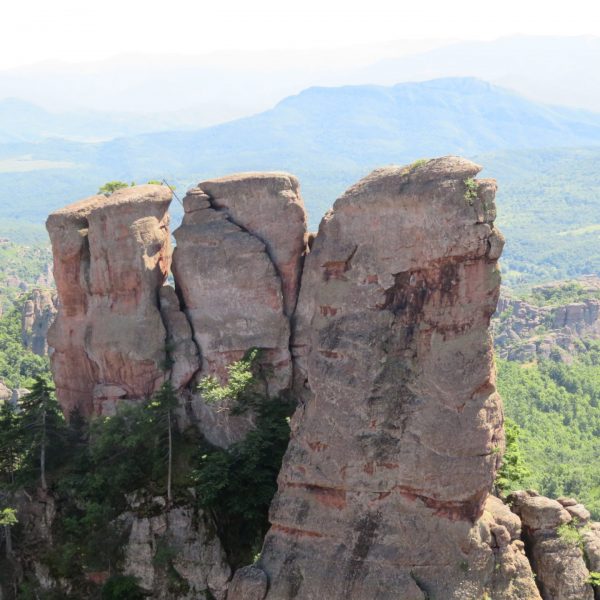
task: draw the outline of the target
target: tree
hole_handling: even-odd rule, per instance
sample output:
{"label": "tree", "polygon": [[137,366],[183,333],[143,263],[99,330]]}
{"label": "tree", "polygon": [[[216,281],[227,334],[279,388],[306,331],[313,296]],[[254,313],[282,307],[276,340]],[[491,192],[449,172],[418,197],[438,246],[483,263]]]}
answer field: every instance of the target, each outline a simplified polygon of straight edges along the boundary
{"label": "tree", "polygon": [[12,554],[12,543],[11,530],[10,528],[18,522],[15,509],[9,508],[5,508],[0,511],[0,527],[3,527],[5,532],[5,544],[6,554],[7,558],[10,558]]}
{"label": "tree", "polygon": [[177,408],[178,404],[178,400],[174,390],[170,382],[166,382],[153,397],[149,405],[149,409],[154,413],[159,436],[160,436],[162,427],[166,429],[167,445],[167,501],[170,506],[172,500],[172,482],[173,460],[173,431],[175,423],[173,417],[173,410]]}
{"label": "tree", "polygon": [[254,376],[252,369],[254,363],[258,355],[258,349],[253,349],[248,352],[247,356],[242,359],[231,364],[227,367],[228,373],[228,380],[226,385],[220,385],[219,381],[213,376],[206,376],[201,379],[198,388],[202,395],[203,399],[206,403],[216,403],[228,399],[234,401],[239,401],[244,394],[250,389],[254,382]]}
{"label": "tree", "polygon": [[5,402],[0,407],[0,480],[12,485],[15,481],[15,474],[19,463],[21,451],[19,421],[19,417],[15,405],[9,402]]}
{"label": "tree", "polygon": [[104,194],[105,196],[109,196],[117,190],[129,187],[129,185],[125,182],[116,180],[107,182],[100,187],[97,194]]}
{"label": "tree", "polygon": [[505,424],[505,433],[506,445],[501,467],[498,471],[495,484],[499,490],[504,493],[513,491],[521,485],[530,474],[526,466],[524,456],[520,447],[519,442],[520,429],[516,423],[510,419],[506,419]]}
{"label": "tree", "polygon": [[48,487],[46,477],[47,449],[50,443],[61,439],[65,431],[64,417],[54,395],[54,389],[43,377],[37,377],[33,385],[31,392],[22,398],[21,403],[20,427],[25,449],[29,454],[34,463],[37,454],[39,464],[40,476],[40,483],[42,490],[47,491]]}

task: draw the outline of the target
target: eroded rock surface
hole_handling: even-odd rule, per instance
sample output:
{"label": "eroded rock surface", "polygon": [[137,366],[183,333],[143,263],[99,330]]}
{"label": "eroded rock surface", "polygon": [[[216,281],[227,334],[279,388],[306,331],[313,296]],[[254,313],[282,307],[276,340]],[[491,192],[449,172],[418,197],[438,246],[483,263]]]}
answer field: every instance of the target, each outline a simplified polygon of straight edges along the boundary
{"label": "eroded rock surface", "polygon": [[48,333],[48,343],[54,350],[51,359],[58,399],[67,413],[77,408],[85,415],[112,412],[120,399],[140,399],[152,394],[165,378],[164,362],[166,333],[158,307],[158,294],[169,269],[171,255],[168,208],[172,194],[166,186],[145,185],[120,190],[109,196],[93,196],[52,213],[47,221],[54,257],[54,271],[60,303],[58,314]]}
{"label": "eroded rock surface", "polygon": [[344,193],[324,219],[304,266],[294,343],[296,377],[295,392],[303,401],[293,420],[293,435],[279,479],[279,491],[271,509],[271,524],[260,563],[270,578],[269,600],[321,598],[385,599],[398,598],[480,599],[490,584],[495,557],[484,527],[478,522],[491,486],[503,442],[501,403],[495,389],[488,325],[499,295],[498,260],[504,240],[493,226],[495,183],[487,179],[475,183],[476,194],[470,194],[468,184],[481,168],[465,159],[445,158],[405,168],[391,167],[377,170]]}
{"label": "eroded rock surface", "polygon": [[[523,529],[523,536],[543,600],[594,600],[594,590],[588,581],[590,575],[586,561],[595,562],[582,552],[582,548],[589,548],[589,556],[594,557],[594,535],[597,524],[589,526],[573,517],[567,509],[573,506],[583,506],[569,502],[565,508],[559,501],[540,496],[532,491],[519,491],[509,497],[512,509],[521,518]],[[593,571],[593,563],[589,565]]]}
{"label": "eroded rock surface", "polygon": [[[160,504],[158,514],[149,517],[139,516],[134,512],[120,517],[129,523],[130,533],[124,549],[125,573],[136,578],[140,586],[154,598],[177,598],[193,600],[204,597],[224,600],[227,593],[227,585],[231,572],[210,518],[201,511],[190,506],[180,506],[160,512]],[[164,500],[158,497],[156,501]]]}
{"label": "eroded rock surface", "polygon": [[24,347],[28,348],[35,354],[42,356],[48,354],[48,346],[47,339],[48,331],[55,317],[57,311],[56,304],[56,294],[53,290],[34,289],[31,294],[29,299],[25,301],[22,311],[22,340]]}
{"label": "eroded rock surface", "polygon": [[[188,193],[184,200],[185,215],[181,226],[174,233],[177,243],[173,261],[173,270],[177,287],[193,330],[193,336],[201,355],[201,367],[198,377],[213,376],[226,383],[228,366],[242,358],[254,347],[260,350],[259,360],[264,374],[265,392],[272,398],[290,388],[292,369],[290,350],[290,316],[293,311],[304,252],[305,214],[296,179],[290,175],[277,174],[246,174],[205,182]],[[203,432],[211,442],[224,446],[242,437],[251,425],[245,417],[232,417],[224,406],[208,407],[197,394],[192,404]]]}

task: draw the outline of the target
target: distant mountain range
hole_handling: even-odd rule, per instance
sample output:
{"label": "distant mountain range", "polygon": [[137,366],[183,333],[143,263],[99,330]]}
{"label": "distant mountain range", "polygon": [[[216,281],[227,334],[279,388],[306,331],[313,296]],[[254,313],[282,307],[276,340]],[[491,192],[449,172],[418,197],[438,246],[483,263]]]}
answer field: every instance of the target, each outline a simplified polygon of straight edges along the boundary
{"label": "distant mountain range", "polygon": [[202,121],[202,117],[195,111],[166,112],[158,114],[91,110],[76,110],[50,111],[30,102],[15,98],[0,99],[0,143],[35,142],[51,138],[69,139],[75,141],[104,141],[118,137],[165,130],[197,128]]}
{"label": "distant mountain range", "polygon": [[[600,224],[600,115],[586,111],[539,104],[510,91],[473,78],[449,78],[419,83],[406,83],[393,86],[348,86],[336,88],[311,88],[285,99],[261,114],[194,131],[172,131],[124,137],[100,143],[84,143],[58,139],[0,144],[0,217],[13,232],[17,221],[42,222],[49,210],[96,191],[106,180],[142,181],[165,178],[181,192],[201,179],[244,170],[285,170],[299,175],[313,228],[341,191],[378,165],[408,163],[420,158],[456,154],[477,158],[500,183],[501,223],[514,228],[507,255],[517,272],[529,271],[532,276],[560,275],[562,267],[584,272],[599,270],[593,251],[574,260],[545,258],[548,268],[532,268],[547,243],[554,239],[550,254],[591,242],[590,237],[565,238],[564,229],[578,230],[590,224]],[[544,177],[543,187],[527,185]]]}
{"label": "distant mountain range", "polygon": [[[374,84],[389,85],[409,81],[424,81],[436,78],[473,76],[512,89],[534,100],[600,111],[600,79],[597,74],[600,61],[600,37],[514,36],[491,41],[453,42],[431,41],[426,44],[397,43],[374,48],[359,46],[336,51],[247,53],[241,51],[192,57],[178,56],[123,56],[104,61],[83,63],[43,63],[0,72],[0,99],[14,97],[62,112],[109,111],[126,112],[134,122],[140,114],[154,115],[154,121],[181,119],[186,125],[205,126],[264,111],[282,99],[309,87]],[[155,126],[144,131],[157,131]],[[123,131],[118,135],[135,133]]]}

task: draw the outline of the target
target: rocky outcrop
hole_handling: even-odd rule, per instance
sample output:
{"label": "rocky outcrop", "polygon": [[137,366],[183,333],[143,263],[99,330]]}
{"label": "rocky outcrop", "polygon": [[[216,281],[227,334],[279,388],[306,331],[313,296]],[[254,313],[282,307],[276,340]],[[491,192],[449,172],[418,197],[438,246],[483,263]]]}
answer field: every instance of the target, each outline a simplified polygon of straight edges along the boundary
{"label": "rocky outcrop", "polygon": [[48,331],[56,315],[56,293],[52,290],[34,289],[29,298],[25,302],[22,309],[22,324],[21,333],[23,346],[38,355],[43,356],[48,354],[48,346],[47,339]]}
{"label": "rocky outcrop", "polygon": [[148,397],[166,377],[164,368],[166,333],[158,307],[158,293],[169,271],[171,255],[168,208],[172,194],[166,186],[146,185],[119,190],[109,197],[94,196],[53,213],[47,221],[54,257],[54,272],[60,304],[58,315],[48,334],[49,345],[54,349],[51,360],[58,398],[67,413],[76,408],[83,414],[110,414],[119,400]]}
{"label": "rocky outcrop", "polygon": [[270,579],[269,600],[323,597],[365,599],[441,597],[451,599],[481,598],[491,584],[495,556],[480,521],[503,443],[501,404],[495,391],[489,324],[499,293],[498,259],[504,240],[493,226],[495,182],[471,180],[481,168],[468,161],[449,157],[409,167],[379,169],[348,190],[325,217],[305,264],[298,306],[294,348],[297,394],[303,400],[293,419],[293,434],[279,479],[279,491],[271,507],[271,524],[259,563]]}
{"label": "rocky outcrop", "polygon": [[224,552],[214,530],[214,525],[207,515],[190,505],[178,506],[165,511],[163,498],[154,498],[153,503],[155,516],[139,516],[139,511],[122,515],[121,520],[128,523],[130,533],[124,549],[125,573],[136,578],[140,587],[154,598],[178,598],[188,600],[200,598],[213,598],[217,600],[224,600],[227,594],[227,584],[232,574]]}
{"label": "rocky outcrop", "polygon": [[551,303],[553,297],[560,299],[561,290],[576,288],[582,297],[581,301],[540,306],[534,303],[502,294],[499,300],[497,312],[493,320],[494,340],[497,353],[502,357],[510,360],[527,361],[537,357],[544,358],[550,357],[567,362],[582,348],[585,341],[600,339],[600,278],[588,276],[575,281],[563,282],[541,285],[533,288],[534,296],[540,298],[548,296]]}
{"label": "rocky outcrop", "polygon": [[[177,415],[194,423],[209,442],[224,447],[242,439],[253,426],[253,414],[234,415],[228,398],[217,405],[205,403],[196,383],[208,375],[226,384],[230,365],[257,348],[260,393],[267,397],[290,396],[299,404],[291,423],[292,435],[270,512],[270,526],[259,561],[232,574],[217,533],[227,528],[195,505],[154,499],[151,510],[130,499],[130,509],[119,518],[130,527],[125,551],[125,571],[156,597],[212,597],[225,600],[427,600],[592,600],[589,574],[600,564],[600,531],[583,505],[567,497],[555,502],[524,491],[512,497],[513,510],[490,493],[503,448],[502,407],[495,386],[489,323],[498,301],[502,236],[495,227],[495,182],[474,179],[481,168],[469,161],[451,157],[377,170],[350,188],[324,217],[317,235],[306,233],[306,219],[296,178],[282,173],[244,174],[204,182],[187,193],[173,261],[174,287],[164,285],[171,262],[167,209],[171,195],[165,186],[142,186],[91,198],[54,213],[47,222],[53,245],[60,308],[49,334],[57,393],[66,412],[78,407],[85,415],[111,413],[120,402],[148,397],[168,377],[186,405]],[[552,314],[559,326],[576,330],[580,317],[568,312]],[[564,536],[564,524],[575,527],[578,543],[574,545]]]}
{"label": "rocky outcrop", "polygon": [[[290,388],[292,369],[290,351],[290,317],[294,310],[304,250],[306,218],[296,179],[290,175],[274,173],[270,174],[245,174],[204,182],[189,192],[184,200],[185,215],[181,226],[174,233],[177,243],[173,261],[173,270],[177,288],[194,333],[194,339],[201,353],[202,361],[199,377],[214,376],[223,382],[227,381],[227,367],[254,348],[260,349],[259,362],[263,370],[266,394],[274,397]],[[212,443],[227,445],[243,436],[250,424],[246,417],[230,415],[226,406],[211,407],[204,403],[197,393],[192,404],[203,432]]]}
{"label": "rocky outcrop", "polygon": [[584,522],[573,517],[568,508],[573,506],[569,501],[565,507],[559,501],[540,496],[534,491],[523,491],[512,494],[509,498],[512,509],[522,519],[523,535],[543,600],[594,600],[594,591],[589,582],[590,573],[586,561],[585,544],[590,548],[590,555],[595,556],[593,552],[597,523],[593,529]]}

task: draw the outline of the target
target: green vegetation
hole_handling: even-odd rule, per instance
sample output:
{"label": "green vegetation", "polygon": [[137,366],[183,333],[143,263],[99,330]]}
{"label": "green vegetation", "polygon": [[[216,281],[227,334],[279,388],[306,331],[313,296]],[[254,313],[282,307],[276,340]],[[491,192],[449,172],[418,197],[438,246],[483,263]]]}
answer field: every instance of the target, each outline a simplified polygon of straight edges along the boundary
{"label": "green vegetation", "polygon": [[473,205],[475,199],[477,199],[478,191],[478,183],[472,178],[468,178],[464,180],[464,183],[466,190],[464,194],[465,201],[470,205]]}
{"label": "green vegetation", "polygon": [[[559,363],[548,360],[527,364],[498,360],[498,388],[503,399],[507,416],[517,424],[521,431],[519,442],[524,459],[522,464],[529,472],[517,487],[531,487],[550,497],[573,496],[585,504],[596,519],[600,517],[600,448],[598,441],[600,434],[600,343],[588,343],[587,351],[575,357],[572,364]],[[509,491],[513,484],[503,484],[504,489]]]}
{"label": "green vegetation", "polygon": [[101,596],[101,600],[143,600],[147,597],[140,589],[135,578],[130,576],[116,575],[107,580],[102,589]]}
{"label": "green vegetation", "polygon": [[570,546],[576,547],[583,551],[584,549],[584,544],[583,533],[587,530],[587,526],[579,527],[577,521],[573,521],[568,523],[564,523],[557,528],[557,535],[564,543]]}
{"label": "green vegetation", "polygon": [[531,303],[540,306],[558,306],[570,303],[579,302],[588,299],[596,299],[600,298],[600,290],[594,290],[586,289],[579,281],[568,281],[555,286],[546,285],[534,287],[525,299]]}
{"label": "green vegetation", "polygon": [[600,587],[600,572],[591,571],[588,578],[587,583],[595,587]]}
{"label": "green vegetation", "polygon": [[129,184],[122,181],[111,181],[107,182],[100,187],[97,194],[103,194],[109,196],[117,190],[129,187]]}
{"label": "green vegetation", "polygon": [[14,525],[18,522],[15,509],[9,508],[5,508],[0,511],[0,526],[10,526]]}
{"label": "green vegetation", "polygon": [[[78,592],[68,598],[143,598],[134,579],[115,575],[100,589],[86,578],[86,573],[105,571],[118,573],[123,559],[123,547],[128,537],[127,520],[118,516],[133,509],[139,516],[155,516],[176,505],[197,506],[210,518],[234,565],[250,564],[260,548],[268,526],[268,509],[276,489],[276,480],[288,441],[291,404],[281,399],[268,399],[257,393],[254,377],[256,351],[230,368],[235,380],[225,386],[239,413],[255,409],[254,427],[244,439],[225,450],[211,445],[193,428],[181,432],[174,417],[177,399],[171,386],[166,383],[149,401],[135,405],[123,405],[114,416],[95,419],[87,423],[75,412],[66,423],[59,409],[51,386],[42,377],[35,380],[30,394],[21,400],[20,411],[10,404],[0,407],[0,498],[9,498],[16,489],[47,490],[56,501],[57,515],[53,525],[53,545],[37,551],[54,578],[67,578]],[[171,592],[186,592],[188,584],[176,569],[174,560],[179,550],[160,537],[155,550],[154,565],[164,573]],[[21,536],[16,524],[13,546],[18,550]],[[36,591],[30,582],[23,587],[35,597]],[[212,385],[211,390],[221,398],[224,393]]]}
{"label": "green vegetation", "polygon": [[505,494],[522,487],[530,473],[526,465],[526,461],[519,442],[520,430],[516,423],[510,419],[506,419],[504,424],[505,432],[505,451],[502,460],[502,465],[498,472],[496,480],[496,488]]}
{"label": "green vegetation", "polygon": [[222,386],[216,378],[212,376],[204,377],[199,384],[199,390],[202,394],[204,401],[208,403],[215,403],[228,399],[236,402],[240,400],[245,393],[247,393],[253,381],[254,377],[252,370],[252,366],[258,355],[258,349],[253,349],[241,360],[235,362],[228,366],[228,381],[226,385]]}
{"label": "green vegetation", "polygon": [[51,254],[49,248],[37,246],[31,247],[21,245],[8,241],[0,241],[0,308],[6,310],[12,307],[13,303],[23,295],[23,286],[31,286],[36,285],[41,275],[46,272],[51,261]]}
{"label": "green vegetation", "polygon": [[277,488],[276,480],[289,439],[289,417],[293,409],[290,404],[279,399],[262,402],[258,410],[255,429],[248,434],[245,439],[226,450],[214,448],[199,452],[195,474],[195,483],[201,506],[215,514],[217,522],[220,526],[220,536],[228,553],[228,557],[233,567],[253,563],[253,558],[260,550],[263,538],[268,528],[268,509]]}
{"label": "green vegetation", "polygon": [[11,389],[22,387],[29,388],[36,377],[47,375],[49,371],[48,359],[34,354],[23,347],[21,337],[21,316],[20,301],[0,317],[0,380]]}

